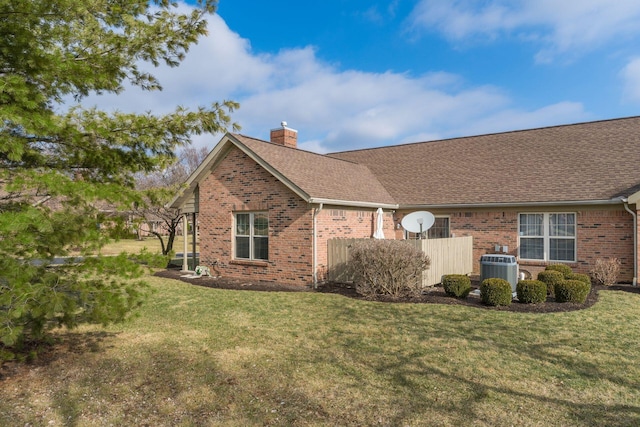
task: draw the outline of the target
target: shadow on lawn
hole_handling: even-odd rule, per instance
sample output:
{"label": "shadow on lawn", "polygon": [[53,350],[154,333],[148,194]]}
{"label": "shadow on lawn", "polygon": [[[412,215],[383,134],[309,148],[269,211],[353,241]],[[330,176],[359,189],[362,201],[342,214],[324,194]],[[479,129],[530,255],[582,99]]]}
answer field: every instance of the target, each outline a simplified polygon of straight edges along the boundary
{"label": "shadow on lawn", "polygon": [[[519,405],[508,409],[514,413],[524,409],[532,402],[537,402],[538,407],[542,404],[568,415],[568,419],[577,421],[578,425],[598,427],[607,426],[635,426],[640,425],[640,407],[636,405],[578,403],[562,398],[563,391],[562,386],[558,386],[558,393],[553,397],[501,387],[443,371],[435,366],[413,361],[399,359],[398,364],[382,367],[395,373],[394,382],[404,386],[409,394],[416,394],[416,388],[412,387],[412,382],[409,377],[417,375],[425,375],[439,378],[442,383],[449,384],[454,384],[458,387],[462,386],[468,390],[470,395],[468,399],[462,402],[452,402],[445,399],[434,400],[428,396],[413,398],[413,402],[420,402],[424,404],[424,408],[407,407],[391,421],[389,425],[400,425],[415,412],[429,413],[435,411],[446,413],[464,423],[474,420],[480,420],[486,417],[476,409],[476,403],[480,403],[491,396],[492,401],[497,401],[500,395],[520,400]],[[398,405],[404,404],[407,400],[403,398],[398,401]],[[509,421],[501,420],[500,425]],[[515,426],[520,422],[514,420]],[[562,423],[561,418],[555,421]],[[406,368],[413,365],[412,369]],[[455,415],[450,414],[455,410]],[[525,411],[522,415],[527,416]]]}
{"label": "shadow on lawn", "polygon": [[[623,360],[633,360],[634,348],[627,348],[629,354],[617,354],[616,347],[625,348],[624,344],[607,345],[605,337],[584,330],[575,338],[571,331],[578,331],[584,318],[571,316],[560,322],[544,322],[537,316],[519,317],[515,328],[512,317],[484,311],[468,310],[413,310],[400,307],[394,310],[380,310],[378,303],[354,309],[337,305],[327,315],[337,315],[345,326],[332,331],[339,352],[349,353],[350,362],[362,367],[372,362],[370,369],[385,376],[390,390],[397,390],[390,405],[400,410],[388,424],[401,426],[417,414],[439,414],[450,422],[462,424],[481,419],[485,410],[493,403],[504,407],[503,413],[514,412],[514,424],[520,424],[515,418],[524,417],[531,408],[548,407],[550,412],[567,416],[551,422],[562,423],[574,419],[577,425],[594,426],[640,426],[640,403],[623,404],[618,402],[633,402],[633,398],[625,398],[626,391],[633,393],[640,388],[640,378],[630,373]],[[537,394],[535,389],[518,388],[517,373],[493,360],[470,360],[467,366],[464,361],[467,347],[474,357],[483,357],[485,348],[491,350],[485,354],[498,354],[503,361],[518,360],[516,366],[539,373],[533,383],[545,388]],[[397,331],[398,338],[379,342],[349,328],[349,324],[360,324],[366,320],[387,331]],[[616,403],[582,403],[579,397],[583,388],[589,389],[590,397],[583,402],[598,402],[599,382],[614,384],[621,397],[607,396]],[[446,384],[453,392],[454,399],[440,396],[429,386]],[[507,382],[517,386],[500,385],[501,369],[508,378]],[[424,347],[414,345],[403,347],[403,341],[425,343]],[[537,337],[537,343],[527,343],[527,335]],[[520,401],[516,405],[505,403],[514,399]],[[462,396],[469,396],[463,401],[456,400]],[[510,421],[499,419],[499,425]],[[481,364],[477,370],[471,363]],[[527,373],[523,373],[523,380],[527,380]],[[588,357],[580,357],[582,351]],[[523,418],[531,422],[537,419]],[[476,324],[485,328],[475,328]]]}
{"label": "shadow on lawn", "polygon": [[17,353],[18,359],[4,362],[0,364],[0,381],[13,376],[22,374],[35,367],[45,366],[65,357],[70,353],[82,355],[82,354],[99,352],[103,350],[105,340],[114,336],[117,334],[104,331],[86,332],[64,331],[49,335],[49,341],[38,342],[31,345],[27,344],[23,350]]}

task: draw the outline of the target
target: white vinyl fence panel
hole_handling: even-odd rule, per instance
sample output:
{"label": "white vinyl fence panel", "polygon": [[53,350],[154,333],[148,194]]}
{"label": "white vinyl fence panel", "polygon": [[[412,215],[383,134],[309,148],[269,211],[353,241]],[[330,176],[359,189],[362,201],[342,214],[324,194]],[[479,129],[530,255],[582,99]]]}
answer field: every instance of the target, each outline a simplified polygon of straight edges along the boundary
{"label": "white vinyl fence panel", "polygon": [[[427,287],[440,283],[443,275],[452,274],[470,274],[473,270],[473,236],[451,238],[416,240],[403,241],[422,250],[431,260],[430,267],[423,273],[422,286]],[[328,277],[329,281],[348,282],[353,280],[348,271],[349,249],[355,242],[365,239],[353,239],[337,238],[328,240]]]}

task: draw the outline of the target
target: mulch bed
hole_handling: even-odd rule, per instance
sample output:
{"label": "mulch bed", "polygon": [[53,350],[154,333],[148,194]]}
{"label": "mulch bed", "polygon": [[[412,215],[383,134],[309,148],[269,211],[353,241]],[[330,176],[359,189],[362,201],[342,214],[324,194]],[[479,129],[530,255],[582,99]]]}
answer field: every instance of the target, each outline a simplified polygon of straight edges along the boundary
{"label": "mulch bed", "polygon": [[203,276],[199,278],[193,278],[183,277],[189,274],[178,270],[169,269],[159,271],[154,274],[156,276],[178,280],[195,285],[219,289],[242,290],[264,291],[271,292],[307,292],[312,291],[311,288],[304,286],[262,281],[256,281],[237,279],[222,277],[215,277]]}
{"label": "mulch bed", "polygon": [[[479,296],[470,295],[464,299],[458,299],[447,296],[440,285],[426,290],[421,297],[399,299],[381,298],[376,301],[395,303],[431,303],[466,306],[489,310],[529,313],[545,313],[574,311],[590,307],[597,302],[599,290],[615,290],[636,293],[640,293],[640,287],[622,284],[606,287],[598,285],[594,285],[584,304],[565,303],[558,303],[550,296],[546,302],[539,304],[522,304],[515,301],[508,307],[492,307],[484,305],[480,300]],[[328,283],[320,284],[316,290],[309,287],[271,282],[245,280],[220,277],[216,278],[212,277],[189,278],[183,277],[186,273],[176,270],[161,270],[154,275],[182,281],[195,285],[221,289],[244,290],[275,292],[309,292],[332,293],[355,299],[365,299],[357,294],[352,284]]]}

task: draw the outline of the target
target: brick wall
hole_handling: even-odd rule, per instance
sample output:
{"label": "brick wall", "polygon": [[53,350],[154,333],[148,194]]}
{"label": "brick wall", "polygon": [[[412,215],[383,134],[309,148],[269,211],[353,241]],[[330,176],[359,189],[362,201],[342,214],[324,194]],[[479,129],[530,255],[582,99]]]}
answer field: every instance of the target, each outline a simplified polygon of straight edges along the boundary
{"label": "brick wall", "polygon": [[[622,262],[621,281],[629,281],[633,279],[634,264],[633,259],[633,217],[620,206],[611,207],[594,207],[575,209],[563,209],[562,212],[575,212],[577,220],[577,262],[569,264],[575,272],[588,273],[597,259],[616,257]],[[439,211],[433,213],[450,216],[450,232],[456,236],[474,236],[474,272],[479,273],[480,269],[479,261],[482,254],[494,253],[496,245],[508,246],[508,254],[518,256],[518,215],[525,210],[514,210],[500,211]],[[535,276],[549,263],[541,262],[519,261],[520,268],[529,271]],[[546,212],[549,210],[537,210],[531,212]]]}
{"label": "brick wall", "polygon": [[[217,267],[223,276],[297,284],[308,284],[313,281],[312,266],[312,211],[307,204],[279,181],[238,149],[234,147],[210,175],[201,182],[199,192],[200,212],[198,216],[200,235],[200,263],[211,267],[217,260]],[[269,219],[269,260],[265,262],[234,261],[232,239],[233,213],[239,211],[267,211]]]}
{"label": "brick wall", "polygon": [[606,258],[617,257],[621,262],[621,281],[631,281],[633,277],[634,264],[633,257],[634,250],[633,223],[633,217],[624,209],[619,210],[589,211],[578,212],[578,261],[579,267],[575,268],[578,272],[588,272],[598,258]]}
{"label": "brick wall", "polygon": [[[224,276],[306,285],[313,282],[313,209],[279,181],[238,149],[233,147],[211,174],[200,183],[200,208],[199,219],[201,264],[210,266],[217,262],[217,267]],[[562,211],[577,213],[577,262],[569,264],[576,272],[588,273],[597,258],[617,257],[623,265],[620,280],[631,281],[633,277],[633,218],[621,206],[611,207],[571,209]],[[453,236],[474,236],[474,272],[479,273],[479,258],[486,253],[494,253],[495,245],[508,246],[508,253],[518,256],[518,214],[525,211],[513,209],[501,211],[474,210],[464,211],[433,211],[437,215],[447,215],[450,219],[450,230]],[[316,217],[318,278],[322,279],[326,272],[328,239],[337,237],[354,238],[367,238],[373,235],[375,224],[375,209],[349,208],[325,205]],[[267,211],[269,218],[269,260],[265,262],[242,262],[234,260],[232,238],[233,213],[240,211]],[[384,232],[387,239],[402,238],[402,231],[394,227],[406,212],[384,212]],[[521,261],[520,266],[535,275],[545,267],[546,263]]]}
{"label": "brick wall", "polygon": [[[376,209],[356,208],[347,208],[340,206],[326,206],[317,214],[316,221],[316,233],[318,253],[317,255],[318,269],[318,279],[323,281],[326,277],[328,240],[334,238],[371,238],[375,232],[376,214]],[[383,229],[386,239],[395,239],[393,217],[392,212],[384,212]]]}

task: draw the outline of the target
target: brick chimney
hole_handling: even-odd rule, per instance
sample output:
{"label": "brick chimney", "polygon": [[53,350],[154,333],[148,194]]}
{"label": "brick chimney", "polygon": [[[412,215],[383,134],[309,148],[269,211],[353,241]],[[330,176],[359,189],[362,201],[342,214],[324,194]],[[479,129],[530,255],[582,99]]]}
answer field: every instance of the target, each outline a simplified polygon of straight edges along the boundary
{"label": "brick chimney", "polygon": [[271,143],[282,145],[293,148],[297,148],[297,130],[292,129],[287,127],[287,123],[283,121],[280,128],[272,129],[270,132],[270,139]]}

